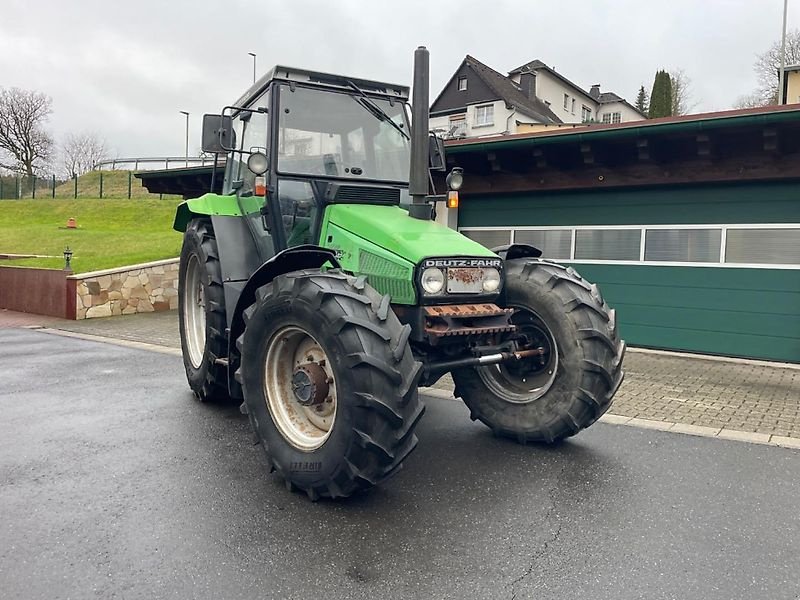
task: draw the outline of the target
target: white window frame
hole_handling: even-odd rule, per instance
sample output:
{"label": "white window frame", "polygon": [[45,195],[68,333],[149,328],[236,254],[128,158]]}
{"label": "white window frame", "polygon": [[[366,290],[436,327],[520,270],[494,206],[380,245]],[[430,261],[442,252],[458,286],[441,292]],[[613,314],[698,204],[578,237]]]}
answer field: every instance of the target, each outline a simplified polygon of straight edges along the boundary
{"label": "white window frame", "polygon": [[[767,269],[776,270],[800,270],[800,265],[763,263],[733,263],[725,262],[726,256],[727,231],[737,229],[800,229],[800,223],[721,224],[717,223],[699,224],[673,224],[599,225],[567,226],[511,226],[511,239],[510,243],[514,243],[516,231],[531,230],[572,230],[571,259],[558,259],[560,262],[586,264],[663,266],[672,267],[731,268]],[[720,244],[720,260],[716,262],[652,261],[644,261],[646,234],[647,229],[721,229]],[[639,260],[609,260],[575,259],[576,231],[581,230],[624,230],[627,229],[641,229]],[[510,226],[500,227],[492,226],[490,227],[462,227],[458,231],[473,231],[508,230]]]}
{"label": "white window frame", "polygon": [[[467,89],[467,77],[458,77],[457,82],[457,87],[458,91],[466,91]],[[462,85],[463,82],[463,87]]]}
{"label": "white window frame", "polygon": [[450,117],[448,122],[449,126],[448,132],[453,130],[456,125],[454,124],[459,124],[463,130],[460,132],[454,132],[452,135],[456,136],[461,135],[467,135],[467,127],[466,114],[461,114],[459,115]]}
{"label": "white window frame", "polygon": [[586,105],[582,105],[581,110],[581,116],[582,122],[589,122],[592,118],[592,109]]}
{"label": "white window frame", "polygon": [[[494,104],[488,104],[484,105],[475,106],[474,111],[474,123],[473,127],[486,127],[494,125]],[[490,115],[490,120],[482,123],[479,119],[480,110],[483,109]]]}

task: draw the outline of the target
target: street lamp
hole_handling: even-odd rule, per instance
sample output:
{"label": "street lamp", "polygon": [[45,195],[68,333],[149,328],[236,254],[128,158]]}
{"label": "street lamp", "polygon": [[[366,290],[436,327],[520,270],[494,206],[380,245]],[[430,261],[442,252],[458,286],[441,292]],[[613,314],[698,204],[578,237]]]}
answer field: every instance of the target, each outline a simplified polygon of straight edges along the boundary
{"label": "street lamp", "polygon": [[255,83],[256,79],[256,54],[252,52],[247,53],[252,57],[253,61],[253,83]]}
{"label": "street lamp", "polygon": [[185,111],[179,111],[181,115],[182,114],[186,116],[185,132],[185,167],[188,167],[189,147],[189,112]]}

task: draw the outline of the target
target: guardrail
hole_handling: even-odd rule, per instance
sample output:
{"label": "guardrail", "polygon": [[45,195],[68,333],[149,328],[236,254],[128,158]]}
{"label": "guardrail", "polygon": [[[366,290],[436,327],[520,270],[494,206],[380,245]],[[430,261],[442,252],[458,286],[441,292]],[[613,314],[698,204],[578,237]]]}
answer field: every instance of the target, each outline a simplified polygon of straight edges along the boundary
{"label": "guardrail", "polygon": [[190,166],[210,166],[214,164],[214,157],[188,157],[182,156],[178,157],[173,156],[169,157],[138,157],[109,159],[97,162],[95,166],[95,170],[134,170],[132,171],[178,168]]}

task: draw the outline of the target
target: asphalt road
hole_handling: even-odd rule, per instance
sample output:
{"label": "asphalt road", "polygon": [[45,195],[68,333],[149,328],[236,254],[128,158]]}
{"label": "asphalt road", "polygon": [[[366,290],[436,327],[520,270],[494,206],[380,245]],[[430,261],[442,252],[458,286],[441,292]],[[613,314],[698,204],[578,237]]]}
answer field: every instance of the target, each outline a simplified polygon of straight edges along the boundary
{"label": "asphalt road", "polygon": [[288,492],[276,477],[266,473],[260,448],[253,445],[248,423],[236,408],[196,404],[187,390],[179,358],[33,331],[0,330],[0,598],[635,598],[774,598],[800,598],[800,451],[600,424],[558,447],[525,447],[493,438],[483,426],[470,422],[461,402],[428,398],[428,411],[419,428],[420,445],[399,474],[377,490],[346,501],[310,503],[304,496]]}

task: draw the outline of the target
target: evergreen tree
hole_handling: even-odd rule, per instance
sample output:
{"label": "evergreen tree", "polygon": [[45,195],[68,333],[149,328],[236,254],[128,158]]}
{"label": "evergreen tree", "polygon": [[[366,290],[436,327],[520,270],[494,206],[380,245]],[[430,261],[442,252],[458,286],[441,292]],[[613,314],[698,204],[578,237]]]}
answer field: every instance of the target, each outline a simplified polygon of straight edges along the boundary
{"label": "evergreen tree", "polygon": [[649,112],[649,118],[657,118],[661,117],[672,116],[672,87],[670,74],[663,70],[659,70],[656,74],[650,97]]}
{"label": "evergreen tree", "polygon": [[641,85],[635,103],[636,108],[641,112],[647,116],[649,109],[649,97],[643,85]]}

